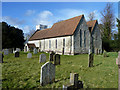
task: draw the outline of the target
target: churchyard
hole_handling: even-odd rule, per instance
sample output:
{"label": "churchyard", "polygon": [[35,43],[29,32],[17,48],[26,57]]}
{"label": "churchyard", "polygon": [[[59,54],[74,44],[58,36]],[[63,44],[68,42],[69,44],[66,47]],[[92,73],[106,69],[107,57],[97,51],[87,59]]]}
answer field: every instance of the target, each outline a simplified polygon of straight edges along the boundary
{"label": "churchyard", "polygon": [[56,65],[55,68],[55,80],[53,83],[42,86],[40,84],[40,80],[41,66],[45,64],[45,62],[39,62],[40,54],[45,54],[46,56],[46,62],[50,61],[49,60],[49,54],[40,52],[34,55],[32,51],[32,57],[30,58],[28,58],[27,54],[29,53],[27,52],[20,51],[20,55],[19,57],[15,57],[13,53],[11,53],[7,55],[5,55],[3,61],[5,62],[3,63],[2,64],[2,87],[5,88],[54,88],[63,87],[63,85],[68,84],[70,81],[70,73],[75,73],[79,74],[78,79],[79,80],[83,82],[83,88],[118,88],[118,65],[116,65],[116,58],[118,57],[118,53],[114,52],[111,52],[107,53],[109,57],[103,57],[103,55],[95,55],[94,59],[94,63],[93,67],[88,67],[88,54],[74,55],[75,56],[69,55],[61,55],[60,58],[60,65]]}

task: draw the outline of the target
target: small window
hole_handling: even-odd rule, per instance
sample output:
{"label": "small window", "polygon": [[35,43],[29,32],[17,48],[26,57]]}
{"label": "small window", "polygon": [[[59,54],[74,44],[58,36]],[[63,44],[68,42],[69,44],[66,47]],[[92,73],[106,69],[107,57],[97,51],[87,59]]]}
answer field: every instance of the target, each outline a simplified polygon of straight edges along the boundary
{"label": "small window", "polygon": [[57,47],[57,39],[56,41],[56,49]]}
{"label": "small window", "polygon": [[80,47],[82,47],[82,30],[80,28]]}
{"label": "small window", "polygon": [[49,48],[51,48],[51,40],[49,40]]}
{"label": "small window", "polygon": [[86,47],[86,32],[84,30],[84,47]]}

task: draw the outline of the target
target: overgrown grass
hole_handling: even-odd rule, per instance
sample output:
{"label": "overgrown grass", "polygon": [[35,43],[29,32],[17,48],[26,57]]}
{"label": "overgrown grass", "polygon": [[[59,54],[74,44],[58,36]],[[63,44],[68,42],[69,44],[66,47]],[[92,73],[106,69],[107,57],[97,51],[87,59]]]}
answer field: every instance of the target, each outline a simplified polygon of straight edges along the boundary
{"label": "overgrown grass", "polygon": [[[116,53],[110,52],[112,53],[108,53],[109,57],[105,57],[105,58],[101,55],[95,55],[94,58],[94,67],[89,68],[88,65],[88,55],[86,54],[72,56],[62,55],[61,58],[61,65],[57,65],[56,68],[55,77],[55,81],[54,83],[43,86],[43,88],[56,88],[61,87],[65,84],[69,83],[70,76],[70,72],[78,73],[79,75],[79,80],[83,81],[84,88],[118,88],[118,67],[116,64],[115,58],[117,57],[117,53]],[[15,59],[14,54],[12,54],[6,55],[4,58],[4,62],[2,65],[2,87],[5,88],[42,88],[40,85],[40,72],[41,66],[45,63],[39,63],[39,57],[40,53],[33,55],[33,57],[31,59],[27,58],[27,53],[21,52],[20,53],[20,57]],[[47,62],[48,60],[48,54],[46,54],[47,58]]]}

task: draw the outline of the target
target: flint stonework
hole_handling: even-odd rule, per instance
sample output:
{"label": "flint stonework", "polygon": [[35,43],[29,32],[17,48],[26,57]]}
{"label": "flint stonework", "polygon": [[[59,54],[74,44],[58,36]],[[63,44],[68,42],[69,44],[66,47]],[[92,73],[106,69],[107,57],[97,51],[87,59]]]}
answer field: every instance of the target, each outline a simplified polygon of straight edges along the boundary
{"label": "flint stonework", "polygon": [[46,61],[46,55],[45,54],[41,54],[39,57],[39,63],[47,62]]}
{"label": "flint stonework", "polygon": [[54,65],[50,62],[46,62],[41,68],[41,73],[40,80],[40,84],[41,86],[52,83],[55,81],[55,65]]}

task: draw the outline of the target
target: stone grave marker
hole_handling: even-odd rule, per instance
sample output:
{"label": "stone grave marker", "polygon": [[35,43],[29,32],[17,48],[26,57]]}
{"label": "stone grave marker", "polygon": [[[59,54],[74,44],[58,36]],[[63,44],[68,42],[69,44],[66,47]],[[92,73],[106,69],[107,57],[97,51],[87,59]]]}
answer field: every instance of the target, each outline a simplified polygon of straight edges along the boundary
{"label": "stone grave marker", "polygon": [[39,57],[39,63],[47,62],[46,61],[46,55],[45,54],[41,54]]}
{"label": "stone grave marker", "polygon": [[60,55],[59,54],[55,54],[54,57],[54,65],[60,65]]}
{"label": "stone grave marker", "polygon": [[42,64],[41,70],[40,83],[41,86],[52,83],[55,81],[55,65],[50,62],[46,62],[43,66]]}
{"label": "stone grave marker", "polygon": [[49,60],[52,61],[53,61],[53,58],[55,54],[53,51],[49,53]]}
{"label": "stone grave marker", "polygon": [[27,56],[27,58],[32,58],[32,53],[28,53]]}
{"label": "stone grave marker", "polygon": [[118,53],[118,58],[116,58],[116,63],[118,66],[118,90],[120,90],[120,50]]}
{"label": "stone grave marker", "polygon": [[4,49],[4,55],[8,55],[9,53],[9,49]]}
{"label": "stone grave marker", "polygon": [[20,48],[16,48],[16,51],[20,52],[21,51]]}
{"label": "stone grave marker", "polygon": [[37,54],[37,49],[35,47],[33,50],[33,54]]}
{"label": "stone grave marker", "polygon": [[83,84],[82,81],[78,80],[78,74],[76,73],[70,73],[70,83],[65,85],[63,85],[63,89],[68,89],[66,90],[73,89],[71,90],[75,89],[78,89],[83,88]]}
{"label": "stone grave marker", "polygon": [[93,67],[94,54],[94,49],[93,42],[93,38],[91,34],[90,43],[89,50],[88,63],[88,67]]}
{"label": "stone grave marker", "polygon": [[15,53],[15,57],[19,57],[19,52],[17,50]]}

